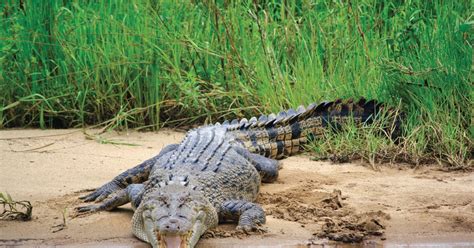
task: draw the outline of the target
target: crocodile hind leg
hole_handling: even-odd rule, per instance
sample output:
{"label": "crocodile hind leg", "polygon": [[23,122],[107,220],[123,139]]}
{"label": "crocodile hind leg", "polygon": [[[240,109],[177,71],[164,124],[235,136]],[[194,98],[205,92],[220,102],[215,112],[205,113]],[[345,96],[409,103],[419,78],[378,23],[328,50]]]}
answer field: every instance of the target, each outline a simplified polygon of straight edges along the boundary
{"label": "crocodile hind leg", "polygon": [[140,164],[130,169],[129,169],[115,177],[113,180],[105,184],[91,193],[85,196],[79,197],[86,202],[94,201],[98,202],[101,201],[113,193],[125,188],[130,184],[137,183],[142,183],[147,180],[151,170],[153,166],[158,159],[165,154],[174,150],[178,147],[178,144],[174,144],[164,147],[158,155],[152,158],[147,160]]}
{"label": "crocodile hind leg", "polygon": [[261,206],[255,203],[245,201],[241,200],[231,200],[223,203],[220,208],[219,214],[219,218],[221,222],[230,220],[233,221],[238,220],[238,224],[237,229],[242,230],[246,232],[258,230],[260,225],[265,223],[266,219],[265,217],[265,213]]}
{"label": "crocodile hind leg", "polygon": [[78,213],[94,212],[106,210],[111,210],[116,208],[129,202],[131,202],[133,208],[137,208],[141,201],[142,196],[144,188],[144,184],[129,184],[125,189],[121,189],[117,191],[109,197],[104,201],[99,204],[93,205],[89,205],[75,208]]}
{"label": "crocodile hind leg", "polygon": [[280,164],[277,160],[271,159],[258,154],[251,153],[247,149],[243,148],[236,148],[237,152],[243,156],[254,165],[257,170],[260,174],[263,183],[270,183],[275,181],[278,177],[279,172]]}
{"label": "crocodile hind leg", "polygon": [[250,157],[250,158],[254,165],[257,170],[260,174],[263,183],[270,183],[275,181],[278,177],[279,171],[279,162],[276,160],[268,158],[265,157],[257,154],[252,154],[251,152]]}

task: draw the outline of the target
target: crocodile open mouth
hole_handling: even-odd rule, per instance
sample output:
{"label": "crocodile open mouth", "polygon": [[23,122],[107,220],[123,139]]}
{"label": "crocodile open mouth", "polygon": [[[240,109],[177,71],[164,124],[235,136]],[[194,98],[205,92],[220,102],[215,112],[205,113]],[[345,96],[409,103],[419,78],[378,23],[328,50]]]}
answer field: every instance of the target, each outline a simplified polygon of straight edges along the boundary
{"label": "crocodile open mouth", "polygon": [[167,248],[188,248],[188,240],[190,236],[189,234],[186,234],[182,235],[158,235],[158,239],[160,242],[160,247]]}

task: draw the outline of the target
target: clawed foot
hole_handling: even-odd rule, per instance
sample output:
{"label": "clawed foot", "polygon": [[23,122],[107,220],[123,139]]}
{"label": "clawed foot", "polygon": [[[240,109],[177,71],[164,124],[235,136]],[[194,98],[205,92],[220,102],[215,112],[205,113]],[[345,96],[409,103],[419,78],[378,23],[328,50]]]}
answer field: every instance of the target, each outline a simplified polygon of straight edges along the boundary
{"label": "clawed foot", "polygon": [[111,182],[111,183],[106,184],[90,194],[80,198],[87,202],[94,201],[96,202],[101,202],[97,204],[86,205],[88,206],[82,206],[75,208],[77,215],[79,215],[101,211],[107,210],[111,210],[117,207],[127,203],[130,201],[129,197],[126,190],[119,187],[115,183]]}
{"label": "clawed foot", "polygon": [[106,194],[101,192],[98,190],[95,191],[87,195],[79,197],[79,199],[84,200],[84,202],[88,202],[95,201],[95,200],[100,201],[104,199],[107,195]]}
{"label": "clawed foot", "polygon": [[[104,189],[103,191],[104,186],[100,188],[89,194],[88,195],[79,197],[79,199],[84,200],[84,202],[96,201],[97,202],[101,201],[107,197],[110,193],[107,193]],[[74,208],[75,212],[75,216],[78,216],[96,212],[100,211],[100,205],[87,205],[85,206],[81,206]]]}
{"label": "clawed foot", "polygon": [[76,212],[81,214],[90,213],[96,212],[100,210],[100,206],[96,205],[89,205],[85,206],[77,207],[75,209]]}
{"label": "clawed foot", "polygon": [[85,206],[82,206],[74,208],[74,213],[72,216],[74,217],[78,217],[88,215],[93,213],[98,212],[102,210],[100,205],[89,205]]}
{"label": "clawed foot", "polygon": [[268,230],[262,226],[260,225],[252,225],[254,226],[248,225],[240,225],[236,227],[236,229],[239,233],[240,232],[247,234],[257,233],[260,234],[266,233]]}
{"label": "clawed foot", "polygon": [[87,195],[79,197],[79,199],[84,200],[84,202],[89,202],[93,201],[98,202],[102,201],[114,192],[121,189],[119,186],[118,186],[113,182],[109,182],[96,190],[93,192]]}

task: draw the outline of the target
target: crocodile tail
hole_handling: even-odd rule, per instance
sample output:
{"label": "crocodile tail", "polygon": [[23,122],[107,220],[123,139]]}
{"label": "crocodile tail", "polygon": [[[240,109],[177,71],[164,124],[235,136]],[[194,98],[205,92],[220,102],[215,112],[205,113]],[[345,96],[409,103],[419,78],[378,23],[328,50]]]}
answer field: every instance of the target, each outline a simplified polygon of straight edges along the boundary
{"label": "crocodile tail", "polygon": [[[317,104],[310,104],[308,107],[300,106],[296,109],[290,109],[277,114],[263,115],[259,117],[253,117],[249,120],[245,119],[228,121],[222,123],[244,146],[252,152],[271,158],[281,158],[292,155],[301,151],[308,142],[324,134],[328,129],[337,130],[341,129],[344,124],[353,122],[357,125],[372,123],[377,115],[384,109],[384,105],[374,100],[367,100],[363,98],[357,101],[350,99],[345,101],[339,100]],[[399,121],[397,120],[392,128],[390,133],[393,138],[399,134]]]}

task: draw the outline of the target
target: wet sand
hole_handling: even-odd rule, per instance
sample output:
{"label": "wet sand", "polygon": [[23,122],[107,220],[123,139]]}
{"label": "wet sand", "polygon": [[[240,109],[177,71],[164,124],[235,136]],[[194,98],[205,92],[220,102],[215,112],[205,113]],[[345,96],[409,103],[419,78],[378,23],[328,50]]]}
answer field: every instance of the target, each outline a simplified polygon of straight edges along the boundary
{"label": "wet sand", "polygon": [[[199,243],[199,247],[302,247],[310,245],[317,247],[329,244],[338,244],[328,240],[364,239],[363,243],[346,246],[355,247],[363,245],[375,247],[381,245],[399,247],[409,244],[413,247],[436,245],[452,247],[474,247],[474,176],[473,172],[443,172],[432,166],[428,168],[408,169],[402,165],[385,165],[374,171],[358,162],[342,164],[313,161],[306,154],[285,159],[277,183],[262,185],[260,201],[268,215],[265,233],[248,236],[233,232],[234,225],[226,224],[209,233]],[[166,130],[155,133],[148,132],[108,133],[88,140],[81,130],[63,130],[14,130],[0,131],[0,192],[7,192],[16,200],[30,200],[33,205],[33,218],[30,222],[0,221],[0,245],[43,246],[55,245],[100,247],[109,246],[148,247],[131,234],[131,217],[133,212],[128,204],[115,211],[74,217],[73,208],[82,204],[77,198],[83,191],[100,186],[121,172],[156,154],[166,145],[179,142],[184,133]]]}

